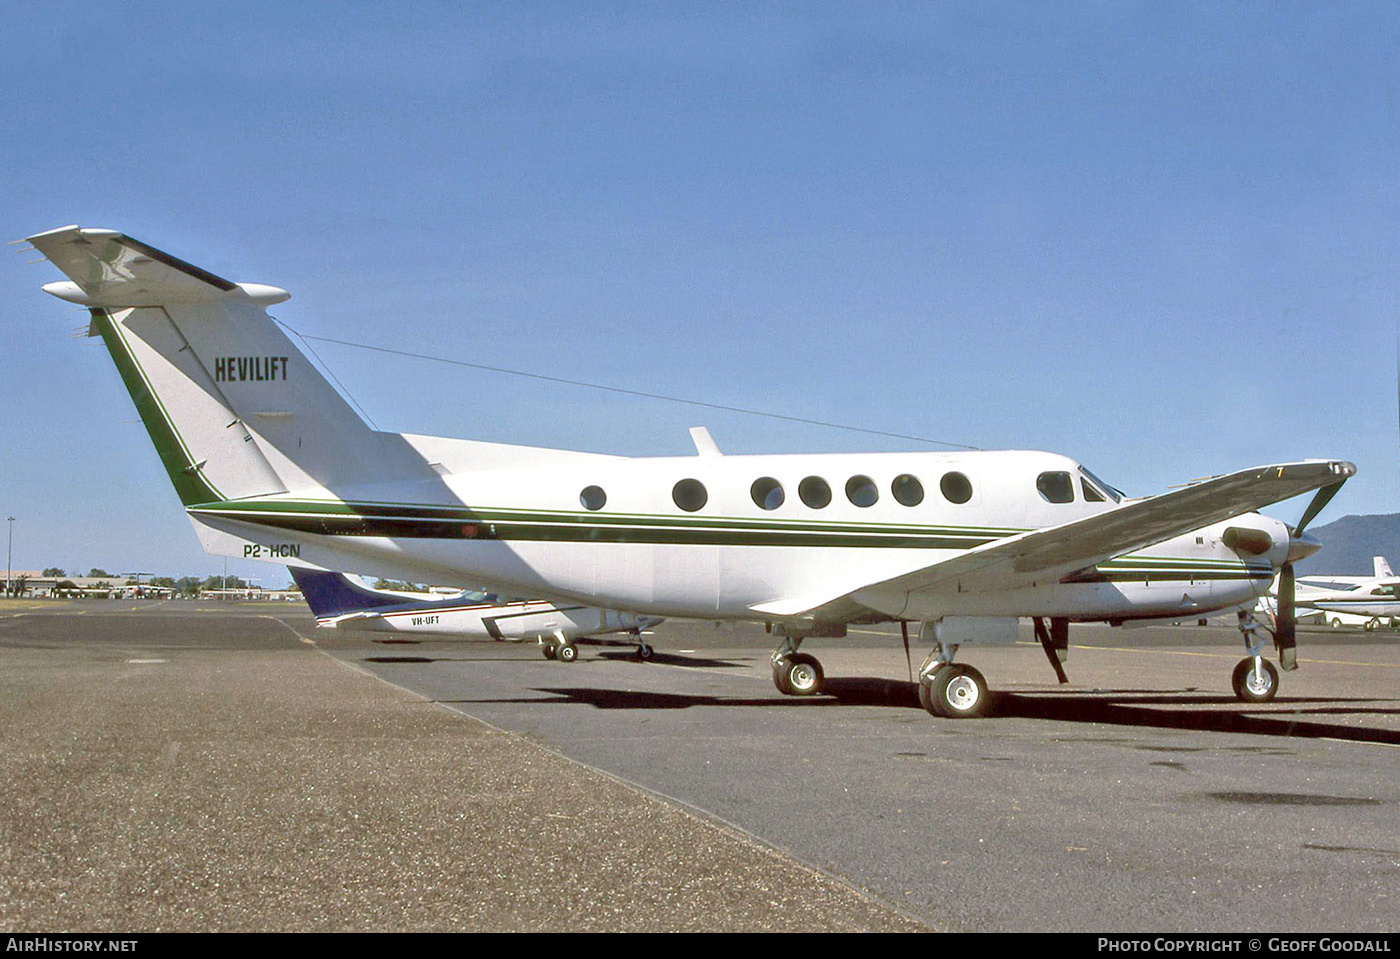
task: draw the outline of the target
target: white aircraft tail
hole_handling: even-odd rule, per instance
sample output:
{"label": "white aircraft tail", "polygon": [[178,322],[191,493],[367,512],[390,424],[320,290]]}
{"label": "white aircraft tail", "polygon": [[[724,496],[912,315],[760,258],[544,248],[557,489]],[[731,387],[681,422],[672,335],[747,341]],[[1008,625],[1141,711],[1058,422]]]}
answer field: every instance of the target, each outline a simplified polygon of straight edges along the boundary
{"label": "white aircraft tail", "polygon": [[233,283],[114,231],[71,226],[30,237],[29,241],[71,279],[46,285],[45,291],[91,310],[90,335],[102,335],[184,505],[226,501],[293,490],[336,489],[432,475],[423,460],[396,435],[372,431],[266,313],[266,307],[290,296],[276,287]]}
{"label": "white aircraft tail", "polygon": [[1374,556],[1373,560],[1374,574],[1376,578],[1393,578],[1394,575],[1386,559],[1382,556]]}

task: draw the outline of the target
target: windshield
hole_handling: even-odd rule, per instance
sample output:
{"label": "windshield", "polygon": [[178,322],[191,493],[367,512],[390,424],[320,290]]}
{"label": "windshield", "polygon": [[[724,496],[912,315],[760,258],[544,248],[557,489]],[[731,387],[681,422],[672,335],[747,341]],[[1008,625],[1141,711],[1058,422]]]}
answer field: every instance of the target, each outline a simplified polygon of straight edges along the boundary
{"label": "windshield", "polygon": [[1084,476],[1107,497],[1116,503],[1121,502],[1124,494],[1111,485],[1105,483],[1089,470],[1081,465],[1079,469]]}

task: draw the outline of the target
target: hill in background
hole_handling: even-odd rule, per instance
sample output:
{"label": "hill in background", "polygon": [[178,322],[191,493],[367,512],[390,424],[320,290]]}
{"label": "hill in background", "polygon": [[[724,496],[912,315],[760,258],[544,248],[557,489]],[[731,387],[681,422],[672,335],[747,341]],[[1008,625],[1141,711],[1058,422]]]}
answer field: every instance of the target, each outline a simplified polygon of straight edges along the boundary
{"label": "hill in background", "polygon": [[1312,556],[1296,564],[1296,575],[1325,574],[1366,576],[1373,572],[1373,556],[1384,556],[1396,572],[1400,574],[1400,513],[1372,515],[1350,515],[1323,526],[1310,527],[1305,531],[1323,544],[1323,548]]}

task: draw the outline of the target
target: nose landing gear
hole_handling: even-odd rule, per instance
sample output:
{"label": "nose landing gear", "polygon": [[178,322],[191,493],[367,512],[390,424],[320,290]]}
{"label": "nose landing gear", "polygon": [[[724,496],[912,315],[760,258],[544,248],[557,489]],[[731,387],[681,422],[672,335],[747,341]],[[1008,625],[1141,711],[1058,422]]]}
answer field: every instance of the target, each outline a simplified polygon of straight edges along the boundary
{"label": "nose landing gear", "polygon": [[1237,664],[1232,674],[1232,686],[1238,699],[1250,703],[1264,703],[1273,700],[1279,687],[1278,672],[1274,665],[1262,656],[1267,628],[1255,618],[1252,612],[1242,610],[1238,615],[1238,626],[1244,639],[1248,655]]}

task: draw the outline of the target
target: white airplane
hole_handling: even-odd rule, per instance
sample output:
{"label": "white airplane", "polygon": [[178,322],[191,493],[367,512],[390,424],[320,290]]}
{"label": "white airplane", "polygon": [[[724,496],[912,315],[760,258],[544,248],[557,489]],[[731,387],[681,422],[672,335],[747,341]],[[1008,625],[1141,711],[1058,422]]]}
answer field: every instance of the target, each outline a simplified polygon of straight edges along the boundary
{"label": "white airplane", "polygon": [[[1295,579],[1295,609],[1322,612],[1326,622],[1335,627],[1350,622],[1364,625],[1368,630],[1400,618],[1400,577],[1396,577],[1384,556],[1374,556],[1373,561],[1373,576],[1367,577],[1318,574]],[[1274,594],[1260,599],[1266,613],[1275,614],[1277,601]]]}
{"label": "white airplane", "polygon": [[[850,623],[916,622],[933,648],[918,671],[922,703],[935,716],[974,716],[986,713],[992,698],[981,672],[954,659],[963,645],[1015,643],[1018,617],[1031,617],[1058,673],[1071,622],[1176,619],[1238,609],[1247,655],[1234,670],[1233,687],[1246,701],[1270,700],[1278,687],[1277,670],[1263,657],[1264,629],[1250,611],[1279,570],[1286,582],[1274,639],[1283,668],[1295,668],[1291,564],[1319,547],[1302,531],[1356,468],[1343,460],[1308,460],[1241,470],[1148,498],[1129,500],[1067,456],[1028,451],[729,456],[697,438],[697,457],[636,458],[375,431],[365,424],[265,312],[290,295],[277,287],[230,282],[115,231],[68,226],[28,238],[68,278],[43,289],[91,311],[90,334],[103,337],[206,551],[305,568],[348,571],[414,582],[475,582],[499,592],[659,616],[764,622],[777,634],[773,680],[782,693],[805,696],[822,691],[822,666],[799,648],[806,637],[842,635]],[[1253,510],[1317,490],[1295,529]]]}
{"label": "white airplane", "polygon": [[642,637],[642,632],[662,622],[661,618],[571,604],[560,605],[545,601],[504,600],[490,592],[465,590],[449,595],[434,597],[375,589],[356,582],[345,574],[288,567],[320,628],[383,633],[444,634],[485,638],[514,643],[537,642],[546,658],[572,663],[578,657],[578,640],[610,633],[628,633],[636,643],[638,659],[645,661],[653,656],[653,649]]}

